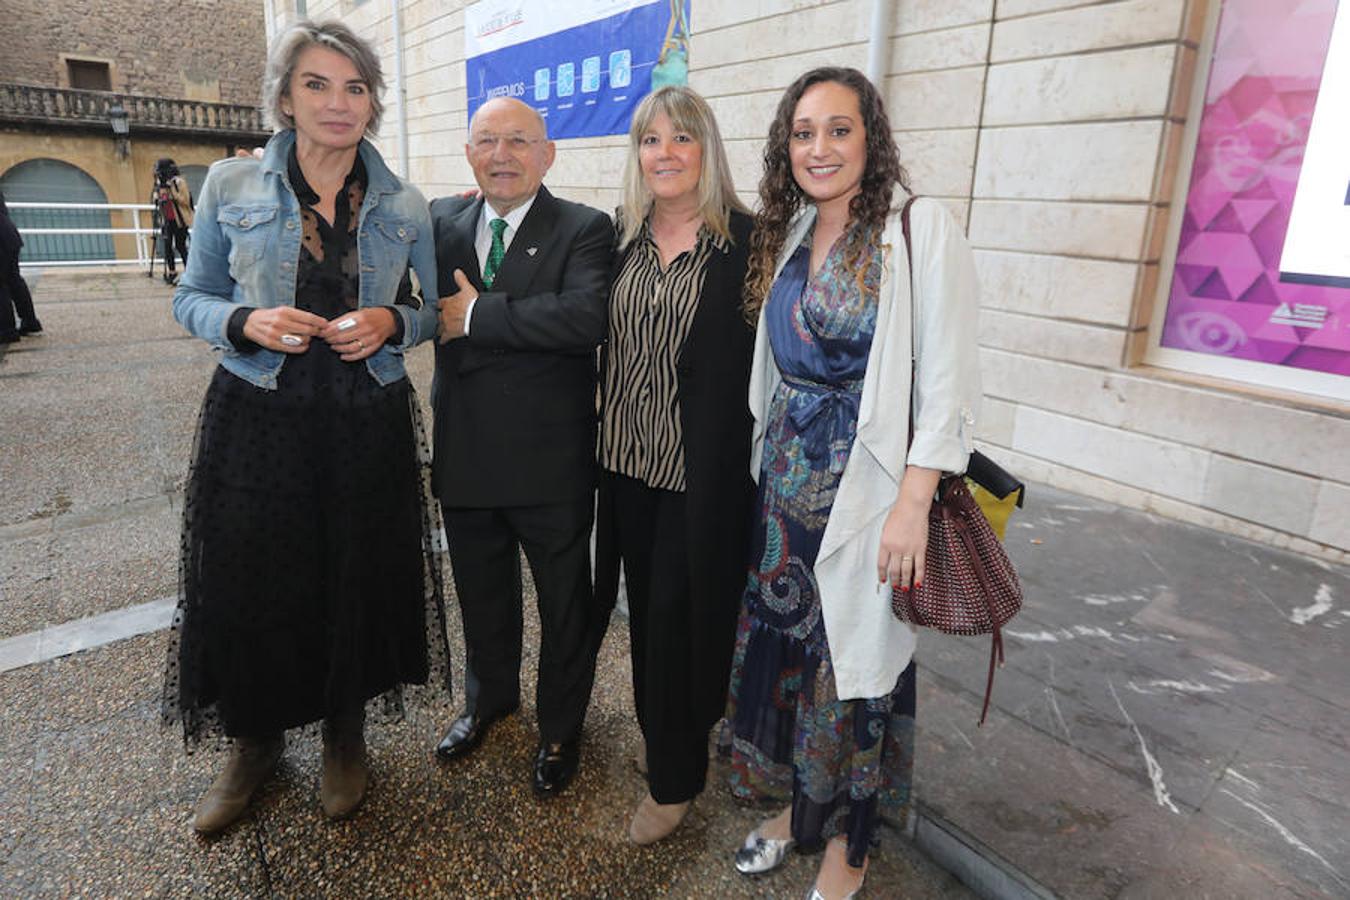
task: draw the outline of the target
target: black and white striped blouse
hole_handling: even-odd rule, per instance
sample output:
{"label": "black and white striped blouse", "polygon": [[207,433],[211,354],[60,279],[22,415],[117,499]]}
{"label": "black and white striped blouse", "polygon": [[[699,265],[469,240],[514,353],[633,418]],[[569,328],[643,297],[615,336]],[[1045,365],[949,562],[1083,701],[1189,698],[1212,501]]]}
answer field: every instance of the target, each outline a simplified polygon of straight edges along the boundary
{"label": "black and white striped blouse", "polygon": [[611,294],[607,363],[603,374],[605,405],[602,416],[600,462],[607,469],[642,481],[653,488],[675,491],[685,490],[684,457],[677,399],[677,355],[690,331],[711,255],[728,249],[725,239],[703,228],[694,246],[662,268],[659,250],[644,224],[613,285]]}

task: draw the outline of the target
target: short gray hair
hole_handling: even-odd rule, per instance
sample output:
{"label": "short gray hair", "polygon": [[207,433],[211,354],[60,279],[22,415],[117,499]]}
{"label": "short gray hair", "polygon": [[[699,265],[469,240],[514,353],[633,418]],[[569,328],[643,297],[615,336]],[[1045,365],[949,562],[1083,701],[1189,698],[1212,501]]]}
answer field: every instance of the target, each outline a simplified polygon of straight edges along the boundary
{"label": "short gray hair", "polygon": [[290,85],[299,57],[303,51],[313,46],[320,46],[337,52],[349,58],[369,88],[371,100],[371,117],[367,127],[367,134],[377,134],[384,110],[381,95],[385,86],[378,54],[371,45],[340,21],[315,22],[303,19],[289,27],[275,39],[269,53],[264,80],[262,102],[264,114],[276,128],[294,128],[294,118],[283,111],[282,100],[289,95]]}

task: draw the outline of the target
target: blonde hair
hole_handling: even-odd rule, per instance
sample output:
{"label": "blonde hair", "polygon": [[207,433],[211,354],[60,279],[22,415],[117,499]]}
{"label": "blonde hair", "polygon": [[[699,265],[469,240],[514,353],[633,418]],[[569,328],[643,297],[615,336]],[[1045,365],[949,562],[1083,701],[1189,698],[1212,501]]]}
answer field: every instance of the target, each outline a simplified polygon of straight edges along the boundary
{"label": "blonde hair", "polygon": [[686,133],[699,143],[702,150],[702,164],[698,184],[700,213],[708,230],[726,239],[731,240],[729,221],[731,211],[749,212],[737,196],[719,129],[712,110],[700,95],[685,86],[666,86],[648,95],[633,113],[629,135],[630,141],[623,179],[624,191],[620,215],[622,230],[619,241],[620,248],[626,247],[639,233],[652,206],[653,198],[644,181],[640,161],[640,141],[660,113],[667,115],[675,129]]}
{"label": "blonde hair", "polygon": [[339,20],[319,23],[305,20],[295,23],[275,39],[269,51],[264,80],[262,102],[263,111],[276,128],[295,128],[294,118],[283,110],[282,100],[289,96],[290,84],[301,53],[312,46],[319,46],[338,52],[349,59],[368,88],[371,102],[371,114],[366,130],[368,135],[377,134],[383,113],[381,95],[385,86],[379,57],[370,44]]}

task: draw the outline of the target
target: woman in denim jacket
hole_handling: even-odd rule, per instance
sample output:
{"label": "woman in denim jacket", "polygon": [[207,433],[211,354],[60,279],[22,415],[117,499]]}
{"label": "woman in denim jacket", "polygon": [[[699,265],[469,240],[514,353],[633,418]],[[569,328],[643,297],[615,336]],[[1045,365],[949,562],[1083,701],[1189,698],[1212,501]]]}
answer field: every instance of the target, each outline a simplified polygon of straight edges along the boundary
{"label": "woman in denim jacket", "polygon": [[195,809],[194,828],[203,833],[217,832],[238,818],[282,754],[284,729],[323,720],[322,807],[331,818],[351,814],[365,794],[364,725],[366,702],[381,696],[397,711],[403,685],[422,684],[449,693],[449,676],[440,575],[431,537],[438,529],[428,491],[426,451],[415,394],[405,374],[403,351],[435,335],[436,308],[417,299],[409,269],[421,285],[436,285],[430,216],[422,194],[393,175],[364,135],[379,126],[382,77],[375,51],[342,24],[301,22],[279,37],[269,59],[265,92],[267,109],[280,128],[260,158],[228,159],[212,166],[197,207],[192,256],[173,300],[176,320],[219,352],[221,360],[205,396],[187,488],[180,573],[181,591],[163,700],[166,719],[181,722],[189,744],[220,733],[233,739],[228,763]]}

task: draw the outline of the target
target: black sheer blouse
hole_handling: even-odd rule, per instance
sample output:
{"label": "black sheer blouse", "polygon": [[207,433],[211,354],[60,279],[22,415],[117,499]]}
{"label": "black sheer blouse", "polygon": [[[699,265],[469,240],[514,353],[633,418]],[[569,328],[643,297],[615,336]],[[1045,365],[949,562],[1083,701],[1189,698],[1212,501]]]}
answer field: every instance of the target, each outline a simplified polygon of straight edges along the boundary
{"label": "black sheer blouse", "polygon": [[[288,161],[288,179],[299,203],[302,226],[302,240],[297,266],[295,306],[330,320],[359,307],[360,269],[357,230],[367,186],[367,172],[359,152],[340,192],[332,224],[315,210],[320,198],[305,179],[293,146]],[[228,337],[237,349],[256,349],[256,344],[244,337],[244,322],[253,309],[239,309],[230,318]],[[412,303],[409,279],[404,275],[395,302],[405,304]],[[395,332],[388,340],[392,343],[400,342],[404,333],[401,316],[394,315]]]}

